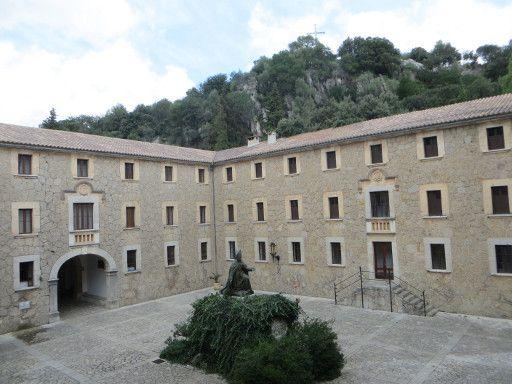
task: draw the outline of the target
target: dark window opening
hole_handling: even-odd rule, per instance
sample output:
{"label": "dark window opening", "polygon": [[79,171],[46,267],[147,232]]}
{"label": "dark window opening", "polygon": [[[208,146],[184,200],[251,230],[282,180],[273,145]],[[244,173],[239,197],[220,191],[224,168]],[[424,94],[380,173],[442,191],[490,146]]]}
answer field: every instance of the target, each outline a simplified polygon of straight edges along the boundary
{"label": "dark window opening", "polygon": [[288,160],[288,173],[291,174],[296,174],[297,172],[297,161],[296,157],[290,157],[286,160]]}
{"label": "dark window opening", "polygon": [[19,154],[18,157],[18,174],[23,175],[31,175],[32,173],[32,166],[31,168],[32,162],[32,155],[24,154]]}
{"label": "dark window opening", "polygon": [[198,182],[201,183],[205,183],[205,169],[203,168],[199,168],[198,171]]}
{"label": "dark window opening", "polygon": [[512,273],[512,244],[507,244],[503,245],[495,245],[496,259],[497,273]]}
{"label": "dark window opening", "polygon": [[166,209],[166,224],[169,225],[174,225],[174,206],[167,206]]}
{"label": "dark window opening", "polygon": [[299,214],[299,204],[298,200],[290,200],[291,220],[298,220],[300,219]]}
{"label": "dark window opening", "polygon": [[437,136],[432,136],[430,137],[425,137],[423,138],[424,150],[425,158],[436,157],[438,156],[438,147]]}
{"label": "dark window opening", "polygon": [[77,177],[81,177],[85,178],[89,176],[88,170],[89,160],[87,159],[77,159]]}
{"label": "dark window opening", "polygon": [[263,178],[263,164],[260,162],[254,164],[255,176],[255,178]]}
{"label": "dark window opening", "polygon": [[331,242],[331,260],[332,264],[337,265],[341,265],[342,263],[341,244],[340,242]]}
{"label": "dark window opening", "polygon": [[208,258],[208,243],[206,242],[201,242],[200,246],[201,254],[201,260],[207,260]]}
{"label": "dark window opening", "polygon": [[100,258],[97,258],[97,269],[104,270],[105,270],[105,263],[104,259]]}
{"label": "dark window opening", "polygon": [[171,246],[167,246],[167,264],[168,266],[173,265],[175,265],[176,262],[175,257],[175,246],[173,245],[169,245]]}
{"label": "dark window opening", "polygon": [[135,219],[135,207],[126,207],[126,228],[133,228],[136,226]]}
{"label": "dark window opening", "polygon": [[134,178],[134,163],[128,162],[126,162],[125,165],[125,179],[129,180],[133,180]]}
{"label": "dark window opening", "polygon": [[327,169],[333,169],[337,168],[336,153],[336,151],[329,151],[325,153],[326,157],[326,161]]}
{"label": "dark window opening", "polygon": [[27,287],[31,287],[34,286],[34,262],[32,261],[29,261],[25,262],[20,262],[19,265],[19,277],[20,285]]}
{"label": "dark window opening", "polygon": [[372,217],[390,217],[389,196],[387,191],[379,191],[375,192],[370,192],[370,197],[371,209]]}
{"label": "dark window opening", "polygon": [[165,166],[165,181],[173,181],[173,166]]}
{"label": "dark window opening", "polygon": [[492,205],[493,209],[493,214],[509,214],[510,212],[509,200],[508,191],[508,186],[491,186]]}
{"label": "dark window opening", "polygon": [[93,229],[94,225],[93,220],[93,211],[94,203],[73,203],[74,225],[74,230],[86,230]]}
{"label": "dark window opening", "polygon": [[229,251],[229,257],[230,259],[234,259],[235,258],[236,250],[236,245],[235,241],[228,241]]}
{"label": "dark window opening", "polygon": [[299,242],[292,242],[292,256],[293,262],[298,263],[299,263],[302,261],[301,254],[301,243]]}
{"label": "dark window opening", "polygon": [[201,224],[205,224],[206,222],[206,206],[200,206],[199,209],[199,220]]}
{"label": "dark window opening", "polygon": [[19,233],[22,234],[29,234],[33,232],[33,213],[32,209],[19,209]]}
{"label": "dark window opening", "polygon": [[376,144],[370,146],[371,158],[371,163],[374,164],[378,164],[383,163],[382,144]]}
{"label": "dark window opening", "polygon": [[266,243],[263,241],[259,241],[258,244],[258,256],[260,261],[266,261]]}
{"label": "dark window opening", "polygon": [[233,204],[229,204],[227,205],[228,217],[228,222],[232,222],[231,223],[235,221],[234,216],[234,206]]}
{"label": "dark window opening", "polygon": [[431,256],[432,269],[437,270],[446,270],[446,266],[445,245],[443,244],[430,244]]}
{"label": "dark window opening", "polygon": [[126,258],[127,256],[127,270],[128,272],[132,272],[137,270],[137,251],[135,250],[128,250],[127,253]]}
{"label": "dark window opening", "polygon": [[332,219],[339,219],[340,215],[339,214],[339,204],[338,197],[330,197],[328,198],[329,206],[329,218]]}
{"label": "dark window opening", "polygon": [[264,203],[262,202],[258,202],[256,203],[257,211],[257,221],[265,221],[264,208]]}
{"label": "dark window opening", "polygon": [[233,180],[233,171],[232,167],[227,167],[226,170],[226,181],[228,182],[232,182]]}
{"label": "dark window opening", "polygon": [[427,191],[428,214],[430,216],[441,216],[443,215],[442,206],[442,202],[441,191],[439,190],[434,190],[430,191]]}
{"label": "dark window opening", "polygon": [[505,145],[503,128],[504,127],[501,126],[497,127],[487,128],[487,132],[488,148],[490,150],[504,149]]}

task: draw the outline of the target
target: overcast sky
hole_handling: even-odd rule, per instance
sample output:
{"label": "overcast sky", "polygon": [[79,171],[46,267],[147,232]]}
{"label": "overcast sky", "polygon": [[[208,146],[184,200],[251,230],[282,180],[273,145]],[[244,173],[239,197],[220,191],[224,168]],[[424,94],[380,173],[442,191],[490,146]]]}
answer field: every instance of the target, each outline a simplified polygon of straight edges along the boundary
{"label": "overcast sky", "polygon": [[37,126],[48,114],[50,108],[55,106],[59,118],[82,114],[102,114],[115,104],[122,103],[130,110],[139,103],[151,103],[162,98],[174,100],[183,96],[188,89],[214,74],[250,69],[254,60],[263,55],[270,55],[283,49],[298,36],[312,32],[315,23],[326,34],[319,37],[322,42],[335,50],[347,36],[379,36],[389,38],[403,53],[418,45],[430,49],[438,39],[451,42],[461,51],[472,50],[485,43],[504,45],[512,38],[512,0],[470,0],[392,1],[274,0],[250,1],[230,0],[153,0],[0,0],[0,122]]}

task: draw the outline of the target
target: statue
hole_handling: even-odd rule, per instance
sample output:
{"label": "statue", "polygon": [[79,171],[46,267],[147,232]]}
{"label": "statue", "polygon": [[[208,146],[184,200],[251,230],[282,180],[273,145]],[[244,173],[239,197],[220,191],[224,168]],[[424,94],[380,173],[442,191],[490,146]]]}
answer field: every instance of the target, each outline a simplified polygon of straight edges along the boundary
{"label": "statue", "polygon": [[224,287],[219,293],[230,296],[245,296],[250,295],[254,293],[251,286],[248,274],[250,271],[254,271],[254,268],[247,267],[247,265],[241,261],[242,256],[241,249],[236,254],[233,262],[231,266],[230,266],[228,278]]}

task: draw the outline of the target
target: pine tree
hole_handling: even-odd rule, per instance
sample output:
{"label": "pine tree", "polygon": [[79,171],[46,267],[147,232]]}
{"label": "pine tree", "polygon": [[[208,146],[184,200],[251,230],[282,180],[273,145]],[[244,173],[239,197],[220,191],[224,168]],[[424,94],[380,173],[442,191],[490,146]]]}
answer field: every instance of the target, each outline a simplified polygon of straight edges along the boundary
{"label": "pine tree", "polygon": [[59,122],[58,124],[55,108],[52,108],[50,111],[49,117],[44,120],[43,121],[40,126],[41,128],[54,129],[59,129]]}

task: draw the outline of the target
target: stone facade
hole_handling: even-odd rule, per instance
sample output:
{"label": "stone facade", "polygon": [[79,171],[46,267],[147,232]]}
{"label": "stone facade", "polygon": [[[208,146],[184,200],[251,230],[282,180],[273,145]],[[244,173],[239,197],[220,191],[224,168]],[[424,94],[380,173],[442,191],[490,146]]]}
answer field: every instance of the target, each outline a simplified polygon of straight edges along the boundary
{"label": "stone facade", "polygon": [[[3,262],[0,268],[0,334],[27,325],[45,323],[57,317],[57,274],[62,264],[76,255],[90,261],[91,254],[104,260],[106,280],[101,299],[108,306],[122,306],[206,287],[213,283],[207,277],[216,270],[226,277],[230,262],[230,241],[243,251],[244,262],[257,268],[251,276],[254,289],[333,298],[333,282],[355,274],[360,266],[374,275],[373,242],[382,241],[391,243],[394,276],[426,290],[432,301],[446,311],[512,318],[512,275],[496,273],[493,244],[512,244],[512,216],[489,213],[490,185],[512,185],[511,120],[503,120],[431,131],[424,131],[338,144],[214,163],[173,162],[174,181],[166,183],[164,166],[171,163],[154,159],[31,148],[33,176],[17,176],[16,155],[27,151],[16,146],[0,147],[0,229],[0,244]],[[73,231],[73,202],[95,203],[95,224],[89,234]],[[16,286],[17,263],[27,256],[34,257],[38,281],[31,287]],[[497,124],[505,127],[507,149],[487,152],[481,130]],[[369,195],[371,191],[389,191],[389,220],[371,219]],[[445,271],[435,271],[429,263],[427,247],[432,242],[444,243],[448,265]],[[17,209],[33,206],[36,235],[17,234]],[[443,213],[435,217],[425,217],[425,193],[432,188],[442,190]],[[423,137],[438,135],[438,157],[426,158],[421,145]],[[90,178],[78,178],[76,171],[77,158],[87,158],[94,168]],[[372,165],[370,145],[382,144],[382,164]],[[341,263],[333,263],[328,246],[332,240],[340,244]],[[127,206],[136,207],[135,228],[125,228]],[[167,266],[165,248],[169,245],[175,245],[176,266]],[[329,218],[329,197],[338,197],[339,217]],[[123,179],[124,161],[135,163],[134,180]],[[137,268],[129,271],[126,259],[128,250],[137,250]],[[174,224],[166,225],[166,205],[174,206]],[[258,222],[256,202],[263,202],[265,219]],[[326,153],[334,151],[336,166],[329,170]],[[296,173],[289,174],[289,157],[296,157]],[[258,179],[254,167],[257,162],[263,162],[262,177]],[[201,261],[201,242],[207,242],[207,258]],[[200,206],[206,206],[206,223],[200,223]],[[297,219],[290,212],[290,201],[297,201]],[[228,204],[233,205],[234,222],[228,222]],[[279,262],[270,256],[271,242],[280,258]],[[227,181],[225,171],[232,166],[232,181]],[[265,260],[261,260],[259,241],[264,244]],[[204,183],[198,176],[198,169],[205,169]],[[300,247],[300,260],[294,259],[295,247]]]}

